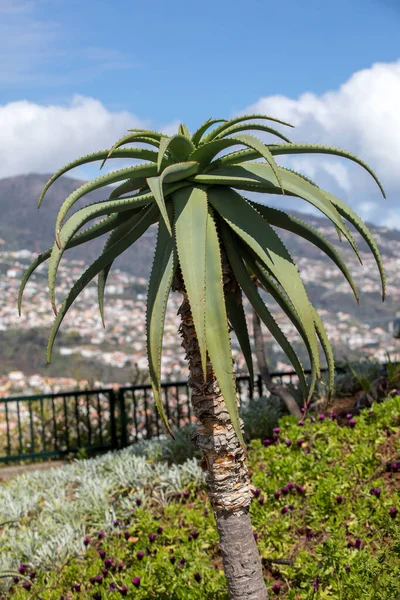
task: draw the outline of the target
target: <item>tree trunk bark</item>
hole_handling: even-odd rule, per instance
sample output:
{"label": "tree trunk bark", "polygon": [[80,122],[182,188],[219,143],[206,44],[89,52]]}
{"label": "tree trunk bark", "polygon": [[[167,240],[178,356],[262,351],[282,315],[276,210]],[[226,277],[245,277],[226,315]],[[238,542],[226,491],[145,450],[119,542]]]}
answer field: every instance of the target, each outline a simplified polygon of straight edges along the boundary
{"label": "tree trunk bark", "polygon": [[266,359],[264,347],[264,340],[263,338],[260,319],[257,313],[253,309],[253,328],[255,351],[258,367],[261,377],[270,393],[280,398],[285,404],[290,414],[295,416],[301,420],[302,416],[300,409],[295,400],[288,390],[282,385],[274,383],[270,375]]}
{"label": "tree trunk bark", "polygon": [[181,318],[180,332],[182,337],[182,345],[186,352],[190,373],[188,382],[192,392],[191,399],[194,413],[198,420],[195,438],[198,446],[202,452],[209,498],[213,509],[220,538],[220,546],[224,568],[231,600],[269,600],[264,580],[261,561],[251,525],[249,510],[252,497],[252,487],[246,463],[245,453],[239,442],[232,426],[224,400],[218,387],[211,363],[207,359],[207,371],[205,381],[203,376],[200,353],[189,304],[180,274],[174,280],[174,289],[182,294],[184,299],[178,313]]}

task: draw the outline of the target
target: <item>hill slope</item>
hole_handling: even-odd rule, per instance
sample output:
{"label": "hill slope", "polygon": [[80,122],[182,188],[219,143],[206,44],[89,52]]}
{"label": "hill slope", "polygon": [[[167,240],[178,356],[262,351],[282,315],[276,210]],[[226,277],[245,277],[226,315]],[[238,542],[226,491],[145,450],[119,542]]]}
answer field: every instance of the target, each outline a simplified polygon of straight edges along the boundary
{"label": "hill slope", "polygon": [[[70,177],[63,176],[49,189],[40,210],[37,209],[37,200],[49,176],[36,174],[28,174],[8,178],[0,179],[0,238],[4,240],[6,249],[26,249],[39,252],[51,245],[54,241],[54,225],[59,208],[66,197],[84,182]],[[140,276],[148,276],[154,247],[155,231],[153,227],[132,249],[119,259],[118,266],[133,275]],[[285,242],[295,257],[304,257],[312,260],[322,258],[322,254],[310,244],[294,236],[282,234]],[[393,250],[391,242],[400,240],[400,231],[371,226],[374,233],[379,235],[381,249],[385,255],[393,255]],[[104,237],[86,245],[84,249],[73,249],[67,253],[72,258],[82,258],[88,262],[97,257],[104,243]],[[325,232],[332,242],[337,244],[337,235],[326,219],[291,211],[318,228],[323,227]],[[103,191],[97,189],[86,198],[78,202],[76,206],[80,207],[88,203],[107,199]]]}
{"label": "hill slope", "polygon": [[[61,177],[47,192],[40,210],[37,209],[37,202],[40,194],[49,177],[48,175],[29,174],[0,180],[0,238],[4,241],[3,248],[10,250],[26,249],[39,253],[54,243],[54,226],[59,208],[68,195],[85,182],[67,177]],[[154,228],[135,244],[135,250],[130,250],[116,262],[118,267],[137,276],[147,276],[150,268],[154,246],[155,233]],[[107,236],[102,237],[89,243],[82,248],[71,249],[68,253],[69,258],[80,258],[90,263],[100,254]],[[79,208],[91,202],[106,200],[105,192],[97,189],[75,205]]]}

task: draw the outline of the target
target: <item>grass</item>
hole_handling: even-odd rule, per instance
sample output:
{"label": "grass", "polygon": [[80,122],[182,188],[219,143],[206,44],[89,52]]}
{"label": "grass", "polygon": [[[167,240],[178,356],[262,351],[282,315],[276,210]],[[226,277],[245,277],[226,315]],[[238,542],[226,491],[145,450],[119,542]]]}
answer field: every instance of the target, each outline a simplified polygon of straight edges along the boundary
{"label": "grass", "polygon": [[[115,599],[123,596],[140,599],[228,600],[213,516],[204,491],[203,475],[195,460],[171,467],[161,461],[160,443],[152,443],[89,461],[83,461],[49,472],[26,475],[0,487],[0,523],[14,521],[0,527],[0,570],[20,568],[28,579],[12,585],[3,597],[14,599]],[[249,459],[255,490],[251,508],[252,520],[271,597],[292,600],[360,600],[396,600],[400,594],[400,401],[398,396],[339,424],[336,418],[320,415],[300,426],[290,417],[281,418],[280,429],[269,442],[260,440],[251,442]]]}

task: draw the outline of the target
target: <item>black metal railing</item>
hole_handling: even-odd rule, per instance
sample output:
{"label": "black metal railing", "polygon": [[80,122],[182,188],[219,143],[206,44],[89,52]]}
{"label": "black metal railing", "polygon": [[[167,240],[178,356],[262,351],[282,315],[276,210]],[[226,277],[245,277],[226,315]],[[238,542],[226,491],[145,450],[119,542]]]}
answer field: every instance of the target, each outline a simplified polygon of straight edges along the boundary
{"label": "black metal railing", "polygon": [[[157,438],[165,432],[154,403],[150,385],[120,387],[115,390],[111,388],[3,398],[0,399],[0,463],[5,462],[56,457],[64,457],[84,450],[87,454],[126,447],[130,444],[145,439]],[[186,381],[166,382],[162,386],[163,401],[166,415],[173,428],[193,421],[190,399],[190,391]],[[249,376],[238,376],[237,380],[238,392],[242,402],[265,393],[261,376],[257,377],[252,391]],[[295,372],[272,374],[273,379],[286,383],[297,383],[297,376]]]}

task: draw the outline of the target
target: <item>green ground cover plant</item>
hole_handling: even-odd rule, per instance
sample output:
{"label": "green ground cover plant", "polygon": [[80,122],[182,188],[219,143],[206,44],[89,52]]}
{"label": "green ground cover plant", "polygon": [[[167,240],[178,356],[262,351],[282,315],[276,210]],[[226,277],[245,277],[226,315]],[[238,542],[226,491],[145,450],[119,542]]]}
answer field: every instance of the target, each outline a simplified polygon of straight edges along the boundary
{"label": "green ground cover plant", "polygon": [[[49,600],[138,598],[142,599],[228,599],[213,514],[208,503],[201,466],[194,460],[171,466],[162,451],[164,443],[152,442],[88,461],[80,461],[45,473],[27,474],[0,487],[0,570],[18,571],[19,582],[3,578],[3,598]],[[331,413],[312,416],[299,423],[293,417],[283,417],[270,438],[253,440],[250,445],[249,461],[254,488],[251,516],[270,596],[292,600],[322,600],[332,598],[345,600],[400,599],[400,397],[396,396],[340,423]]]}

